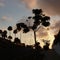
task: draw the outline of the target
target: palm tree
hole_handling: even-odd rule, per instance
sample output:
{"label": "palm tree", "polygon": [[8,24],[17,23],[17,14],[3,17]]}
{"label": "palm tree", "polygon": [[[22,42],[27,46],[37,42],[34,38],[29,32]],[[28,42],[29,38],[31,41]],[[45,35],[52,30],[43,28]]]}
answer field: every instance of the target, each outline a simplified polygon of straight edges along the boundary
{"label": "palm tree", "polygon": [[2,33],[2,37],[5,39],[7,36],[7,31],[5,29]]}
{"label": "palm tree", "polygon": [[21,32],[21,28],[20,23],[17,23],[16,26],[17,28],[16,29],[20,32],[20,40],[21,38],[21,34],[20,30]]}
{"label": "palm tree", "polygon": [[11,40],[12,38],[12,36],[8,36],[8,39]]}
{"label": "palm tree", "polygon": [[43,47],[45,51],[45,52],[49,50],[49,43],[46,42],[46,46],[45,44],[44,47]]}
{"label": "palm tree", "polygon": [[49,21],[50,19],[50,17],[46,16],[42,13],[42,9],[33,9],[32,11],[34,15],[33,17],[29,17],[27,18],[30,19],[32,18],[34,21],[33,26],[27,26],[26,24],[22,23],[18,23],[17,26],[20,30],[21,29],[23,28],[23,33],[26,33],[30,31],[30,29],[32,29],[34,33],[34,35],[35,45],[37,43],[36,38],[36,32],[39,30],[40,26],[45,26],[46,27],[50,25]]}
{"label": "palm tree", "polygon": [[15,38],[16,38],[17,30],[17,29],[12,32],[15,34]]}
{"label": "palm tree", "polygon": [[21,30],[20,23],[17,23],[16,26],[18,31],[20,31]]}
{"label": "palm tree", "polygon": [[32,12],[36,15],[33,17],[34,21],[34,25],[32,27],[33,32],[34,30],[34,35],[35,45],[37,41],[36,40],[36,32],[38,31],[40,27],[37,29],[38,25],[39,27],[40,25],[41,24],[46,27],[50,25],[49,21],[50,19],[50,17],[44,15],[43,17],[42,10],[43,9],[33,9]]}
{"label": "palm tree", "polygon": [[11,35],[12,27],[10,26],[8,27],[9,33],[10,37]]}
{"label": "palm tree", "polygon": [[15,37],[14,42],[15,44],[19,45],[21,43],[20,39],[16,38]]}
{"label": "palm tree", "polygon": [[[18,31],[22,31],[21,30],[23,27],[23,33],[27,33],[29,30],[27,26],[28,25],[26,25],[23,23],[17,23],[16,26]],[[20,33],[20,40],[21,38],[21,32]]]}

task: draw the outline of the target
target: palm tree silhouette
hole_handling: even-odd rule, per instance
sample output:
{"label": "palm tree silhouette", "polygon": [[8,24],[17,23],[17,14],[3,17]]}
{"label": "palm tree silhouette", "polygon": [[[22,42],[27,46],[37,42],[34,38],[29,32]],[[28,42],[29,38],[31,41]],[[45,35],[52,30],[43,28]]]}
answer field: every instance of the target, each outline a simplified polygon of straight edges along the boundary
{"label": "palm tree silhouette", "polygon": [[15,38],[16,38],[17,30],[17,29],[12,32],[15,34]]}
{"label": "palm tree silhouette", "polygon": [[8,39],[11,40],[12,38],[12,36],[8,36]]}
{"label": "palm tree silhouette", "polygon": [[9,35],[11,36],[12,27],[10,25],[7,29],[9,30]]}
{"label": "palm tree silhouette", "polygon": [[16,38],[15,37],[14,42],[15,44],[19,45],[21,43],[20,39]]}
{"label": "palm tree silhouette", "polygon": [[18,31],[20,31],[21,30],[20,23],[17,23],[16,26]]}
{"label": "palm tree silhouette", "polygon": [[5,39],[7,36],[7,31],[5,29],[2,33],[2,37]]}
{"label": "palm tree silhouette", "polygon": [[[16,26],[18,31],[21,31],[21,29],[23,29],[23,33],[25,33],[29,32],[29,29],[26,24],[22,23],[17,23]],[[21,38],[21,32],[20,33],[20,40]]]}
{"label": "palm tree silhouette", "polygon": [[43,14],[42,13],[42,9],[33,9],[32,12],[36,15],[33,17],[34,21],[34,25],[32,27],[33,32],[34,30],[34,35],[35,43],[35,45],[37,41],[36,40],[36,33],[39,29],[40,27],[37,29],[38,26],[40,26],[40,24],[46,27],[50,25],[49,21],[50,19],[50,17],[46,16]]}
{"label": "palm tree silhouette", "polygon": [[47,50],[49,50],[49,43],[46,42],[46,46],[45,44],[44,47],[43,47],[46,53]]}
{"label": "palm tree silhouette", "polygon": [[33,17],[29,17],[27,18],[30,19],[32,18],[34,21],[33,26],[27,26],[26,24],[22,23],[20,23],[16,24],[17,28],[22,29],[23,27],[23,33],[26,33],[30,31],[30,29],[32,29],[34,33],[34,35],[35,45],[37,43],[36,38],[36,32],[39,30],[40,26],[45,26],[46,27],[50,25],[49,21],[50,19],[50,17],[49,16],[45,16],[42,12],[43,12],[42,9],[33,9],[32,11],[34,15]]}

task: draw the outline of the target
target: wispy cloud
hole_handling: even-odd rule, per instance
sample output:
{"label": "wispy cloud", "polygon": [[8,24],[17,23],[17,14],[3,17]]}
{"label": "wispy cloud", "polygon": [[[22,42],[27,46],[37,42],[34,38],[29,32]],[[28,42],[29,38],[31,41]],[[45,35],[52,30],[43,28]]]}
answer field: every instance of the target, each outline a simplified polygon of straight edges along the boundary
{"label": "wispy cloud", "polygon": [[55,15],[59,14],[60,16],[60,0],[20,0],[20,2],[22,2],[27,6],[25,7],[34,8],[42,8],[46,13],[51,15]]}
{"label": "wispy cloud", "polygon": [[35,8],[37,7],[37,0],[20,0],[21,2],[25,4],[27,8],[32,8],[30,9]]}
{"label": "wispy cloud", "polygon": [[6,16],[2,16],[1,21],[8,21],[9,22],[13,20],[13,17]]}

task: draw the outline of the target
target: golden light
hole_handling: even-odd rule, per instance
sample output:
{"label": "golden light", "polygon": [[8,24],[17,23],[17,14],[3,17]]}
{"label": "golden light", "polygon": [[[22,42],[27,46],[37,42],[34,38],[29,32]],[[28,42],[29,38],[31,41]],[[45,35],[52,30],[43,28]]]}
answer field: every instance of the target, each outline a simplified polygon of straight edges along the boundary
{"label": "golden light", "polygon": [[50,45],[49,46],[50,49],[52,49],[52,46],[55,38],[53,33],[52,32],[48,27],[46,30],[48,34],[48,35],[41,37],[40,36],[42,35],[37,36],[37,39],[39,43],[40,41],[40,45],[43,49],[43,46],[46,44],[42,41],[44,40],[49,41]]}
{"label": "golden light", "polygon": [[50,40],[50,44],[49,48],[52,49],[52,46],[55,38],[52,32],[50,31],[48,31],[48,40]]}

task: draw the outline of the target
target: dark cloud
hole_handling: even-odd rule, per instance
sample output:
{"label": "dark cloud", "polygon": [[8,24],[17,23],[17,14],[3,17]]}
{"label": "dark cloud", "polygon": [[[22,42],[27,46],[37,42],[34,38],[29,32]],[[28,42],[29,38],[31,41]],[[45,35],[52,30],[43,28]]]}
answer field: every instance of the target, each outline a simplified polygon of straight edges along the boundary
{"label": "dark cloud", "polygon": [[38,0],[38,4],[40,5],[37,5],[41,7],[39,8],[41,8],[48,14],[54,15],[57,14],[55,15],[59,14],[60,16],[60,0]]}
{"label": "dark cloud", "polygon": [[25,7],[34,8],[42,8],[47,14],[52,15],[60,15],[60,0],[19,0],[25,3],[24,4],[27,6]]}

